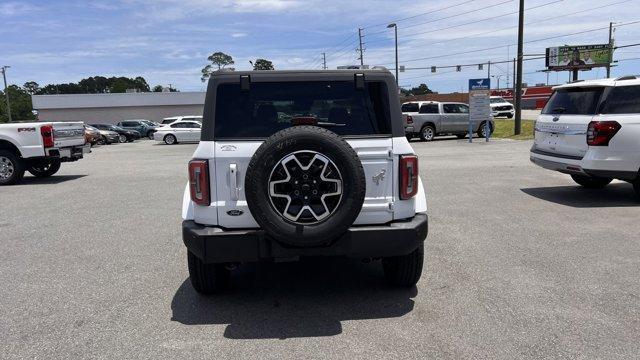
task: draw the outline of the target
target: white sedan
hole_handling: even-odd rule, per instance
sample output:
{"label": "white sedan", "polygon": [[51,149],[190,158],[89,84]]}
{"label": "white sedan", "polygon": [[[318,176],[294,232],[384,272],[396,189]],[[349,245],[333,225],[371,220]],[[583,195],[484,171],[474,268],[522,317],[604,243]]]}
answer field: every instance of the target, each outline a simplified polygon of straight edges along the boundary
{"label": "white sedan", "polygon": [[201,133],[201,123],[194,121],[178,121],[166,126],[157,128],[153,136],[155,141],[163,142],[168,145],[175,144],[181,142],[199,142]]}

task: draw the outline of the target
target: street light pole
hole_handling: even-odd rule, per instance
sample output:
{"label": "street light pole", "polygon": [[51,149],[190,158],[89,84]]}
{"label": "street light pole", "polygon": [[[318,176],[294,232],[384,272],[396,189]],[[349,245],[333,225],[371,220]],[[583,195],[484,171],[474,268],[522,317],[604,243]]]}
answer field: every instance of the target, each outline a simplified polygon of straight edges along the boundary
{"label": "street light pole", "polygon": [[6,78],[6,69],[10,67],[11,66],[4,66],[0,67],[2,71],[4,82],[4,89],[7,107],[8,121],[12,123],[12,119],[10,105],[10,100],[8,92],[8,88]]}
{"label": "street light pole", "polygon": [[395,38],[395,72],[397,86],[399,83],[399,74],[398,53],[398,40],[397,25],[396,23],[392,23],[387,26],[387,28],[394,28]]}

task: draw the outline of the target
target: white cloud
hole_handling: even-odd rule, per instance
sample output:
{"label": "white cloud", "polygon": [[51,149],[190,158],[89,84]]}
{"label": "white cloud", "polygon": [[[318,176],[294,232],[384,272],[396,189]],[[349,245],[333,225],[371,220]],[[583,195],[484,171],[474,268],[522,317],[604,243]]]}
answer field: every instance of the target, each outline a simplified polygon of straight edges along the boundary
{"label": "white cloud", "polygon": [[243,32],[235,32],[237,33],[233,33],[232,32],[231,37],[235,38],[239,38],[248,36],[248,34]]}
{"label": "white cloud", "polygon": [[23,13],[39,10],[40,8],[32,5],[26,4],[19,2],[7,2],[0,4],[0,16],[11,16]]}

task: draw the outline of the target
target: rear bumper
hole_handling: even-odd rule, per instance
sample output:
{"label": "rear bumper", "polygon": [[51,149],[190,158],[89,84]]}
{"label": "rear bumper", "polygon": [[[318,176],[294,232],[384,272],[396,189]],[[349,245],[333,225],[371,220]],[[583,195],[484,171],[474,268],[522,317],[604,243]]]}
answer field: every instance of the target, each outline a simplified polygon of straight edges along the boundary
{"label": "rear bumper", "polygon": [[183,241],[188,250],[206,263],[241,262],[259,261],[264,259],[293,258],[301,256],[337,256],[360,257],[384,257],[404,255],[411,253],[425,240],[428,232],[428,218],[426,214],[416,214],[413,218],[403,221],[398,221],[383,225],[352,227],[329,246],[321,247],[302,248],[286,246],[270,238],[261,230],[227,230],[217,227],[199,225],[190,220],[183,221]]}
{"label": "rear bumper", "polygon": [[555,154],[542,151],[532,148],[530,152],[530,161],[535,164],[546,169],[568,174],[619,179],[629,181],[633,181],[638,179],[639,170],[628,162],[605,156],[599,159],[601,157],[589,152],[583,157]]}
{"label": "rear bumper", "polygon": [[91,153],[91,148],[89,144],[87,144],[80,146],[67,147],[59,148],[49,148],[45,150],[46,154],[46,158],[56,158],[63,162],[70,162],[78,160],[83,158],[84,154]]}

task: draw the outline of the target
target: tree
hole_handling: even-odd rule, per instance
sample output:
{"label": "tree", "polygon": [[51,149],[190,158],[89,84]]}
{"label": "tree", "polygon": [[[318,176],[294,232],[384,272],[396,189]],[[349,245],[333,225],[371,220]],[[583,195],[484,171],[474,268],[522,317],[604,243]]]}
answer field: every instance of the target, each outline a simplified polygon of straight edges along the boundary
{"label": "tree", "polygon": [[38,93],[38,92],[40,89],[40,87],[38,83],[34,81],[29,81],[24,83],[23,88],[26,92],[32,95]]}
{"label": "tree", "polygon": [[[25,90],[16,85],[10,85],[7,89],[10,99],[12,118],[15,121],[34,120],[35,116],[32,112],[32,103],[30,94]],[[0,91],[0,114],[0,122],[8,122],[8,117],[4,93]]]}
{"label": "tree", "polygon": [[414,87],[408,90],[404,89],[401,89],[401,93],[406,96],[415,95],[421,95],[432,94],[436,93],[434,92],[430,89],[429,89],[427,85],[423,83],[418,86],[419,87]]}
{"label": "tree", "polygon": [[152,91],[155,92],[162,92],[163,90],[163,86],[161,85],[158,85],[154,86]]}
{"label": "tree", "polygon": [[228,65],[234,64],[233,58],[229,55],[222,52],[214,52],[206,59],[212,63],[207,65],[201,70],[201,81],[204,82],[210,77],[213,71],[221,69]]}
{"label": "tree", "polygon": [[275,70],[272,62],[268,60],[260,58],[258,58],[253,64],[253,70]]}
{"label": "tree", "polygon": [[110,87],[110,92],[113,93],[125,93],[127,89],[131,88],[129,82],[125,79],[127,78],[119,78],[112,82],[112,83]]}

